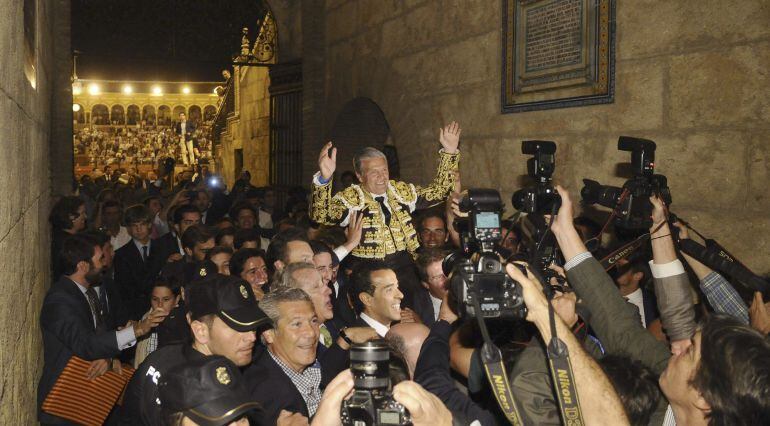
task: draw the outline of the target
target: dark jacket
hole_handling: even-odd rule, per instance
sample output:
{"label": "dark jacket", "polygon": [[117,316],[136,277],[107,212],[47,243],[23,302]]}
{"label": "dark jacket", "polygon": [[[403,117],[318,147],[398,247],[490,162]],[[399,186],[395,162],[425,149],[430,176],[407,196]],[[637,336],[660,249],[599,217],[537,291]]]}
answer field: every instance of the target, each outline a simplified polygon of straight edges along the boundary
{"label": "dark jacket", "polygon": [[167,372],[172,368],[183,363],[203,358],[203,354],[194,349],[189,344],[175,345],[166,346],[151,353],[137,368],[125,391],[124,402],[121,410],[120,425],[161,425],[161,406],[157,404],[158,392],[158,384],[163,373]]}
{"label": "dark jacket", "polygon": [[244,372],[244,381],[253,400],[261,404],[263,411],[262,425],[275,425],[281,410],[300,414],[309,418],[307,405],[292,381],[270,355],[266,347],[262,345],[255,345],[255,354],[252,363]]}
{"label": "dark jacket", "polygon": [[453,414],[456,419],[461,420],[464,425],[477,420],[483,425],[493,425],[497,424],[494,416],[474,403],[468,396],[464,394],[456,387],[449,368],[449,337],[453,327],[447,322],[442,320],[434,323],[428,336],[423,343],[416,365],[414,375],[414,381],[439,398]]}
{"label": "dark jacket", "polygon": [[435,315],[433,303],[429,291],[423,288],[422,288],[415,292],[413,300],[414,310],[417,313],[424,325],[431,327],[435,321]]}
{"label": "dark jacket", "polygon": [[59,423],[65,420],[41,412],[42,404],[70,358],[76,356],[88,361],[116,357],[120,352],[115,331],[110,330],[97,333],[94,326],[93,315],[87,299],[78,286],[68,278],[63,276],[51,286],[44,299],[40,319],[43,338],[44,354],[44,362],[37,394],[39,420],[43,423]]}
{"label": "dark jacket", "polygon": [[[192,122],[188,121],[186,121],[184,137],[186,141],[191,139],[192,135],[193,134],[195,130],[195,126]],[[175,132],[178,136],[182,136],[181,122],[177,122],[174,127],[175,131]]]}
{"label": "dark jacket", "polygon": [[130,319],[138,320],[150,308],[150,295],[155,280],[161,268],[165,262],[161,259],[162,255],[156,249],[154,242],[150,244],[148,260],[143,261],[142,256],[134,241],[130,241],[116,251],[114,260],[115,276],[115,281]]}
{"label": "dark jacket", "polygon": [[[671,354],[666,344],[659,341],[641,325],[638,309],[624,299],[617,290],[613,281],[607,274],[596,259],[592,257],[580,263],[566,272],[568,281],[579,297],[592,313],[591,326],[602,343],[607,354],[615,354],[628,356],[641,362],[657,374],[661,374],[666,367]],[[665,398],[661,398],[661,402],[652,417],[651,424],[661,424],[665,413],[667,402]],[[666,279],[670,281],[680,281],[687,278],[685,273]]]}
{"label": "dark jacket", "polygon": [[152,244],[156,254],[163,262],[167,262],[169,256],[175,253],[184,254],[179,252],[179,244],[176,235],[173,231],[171,231],[153,240]]}

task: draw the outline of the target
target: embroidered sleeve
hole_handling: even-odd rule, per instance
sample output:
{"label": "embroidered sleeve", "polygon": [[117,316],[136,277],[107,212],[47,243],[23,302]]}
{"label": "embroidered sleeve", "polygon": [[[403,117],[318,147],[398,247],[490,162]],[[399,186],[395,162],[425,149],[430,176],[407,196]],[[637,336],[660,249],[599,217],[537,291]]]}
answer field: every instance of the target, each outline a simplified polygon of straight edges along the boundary
{"label": "embroidered sleeve", "polygon": [[454,185],[459,165],[460,153],[449,154],[441,150],[440,153],[440,160],[436,176],[429,186],[424,187],[416,186],[415,187],[418,198],[417,209],[424,208],[441,202],[448,196]]}
{"label": "embroidered sleeve", "polygon": [[349,210],[354,206],[360,204],[360,198],[357,191],[351,186],[332,197],[332,182],[331,180],[325,184],[318,184],[314,179],[310,216],[312,220],[320,224],[327,225],[346,225]]}

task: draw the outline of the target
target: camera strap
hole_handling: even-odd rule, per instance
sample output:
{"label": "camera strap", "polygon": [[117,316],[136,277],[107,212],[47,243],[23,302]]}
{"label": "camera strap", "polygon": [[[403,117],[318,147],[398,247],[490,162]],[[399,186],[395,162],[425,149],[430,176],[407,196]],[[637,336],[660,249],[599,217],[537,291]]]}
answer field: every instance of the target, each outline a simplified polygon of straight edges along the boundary
{"label": "camera strap", "polygon": [[645,233],[629,243],[624,245],[599,261],[605,271],[608,271],[615,266],[618,261],[626,258],[635,252],[641,247],[646,244],[650,237],[650,233]]}
{"label": "camera strap", "polygon": [[551,339],[547,346],[547,352],[550,372],[560,411],[563,424],[573,426],[584,425],[574,378],[574,374],[569,356],[569,351],[566,345],[557,335],[555,313],[551,300],[555,292],[546,289],[550,287],[541,273],[536,268],[531,271],[537,280],[541,282],[548,299],[549,323],[551,334]]}
{"label": "camera strap", "polygon": [[[511,425],[520,426],[524,424],[520,413],[514,399],[500,349],[492,341],[482,315],[475,315],[483,337],[483,343],[480,354],[486,375],[499,406],[505,415]],[[478,299],[474,297],[474,308],[479,314],[481,311],[480,305]]]}

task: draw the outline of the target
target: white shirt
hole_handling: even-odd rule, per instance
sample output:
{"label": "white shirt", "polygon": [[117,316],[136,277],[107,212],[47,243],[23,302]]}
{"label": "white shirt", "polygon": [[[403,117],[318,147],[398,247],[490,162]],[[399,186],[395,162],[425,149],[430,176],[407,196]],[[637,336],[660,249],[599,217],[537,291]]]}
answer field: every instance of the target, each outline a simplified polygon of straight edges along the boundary
{"label": "white shirt", "polygon": [[[122,329],[115,332],[118,348],[122,350],[132,347],[136,342],[136,337],[134,333],[133,327],[126,327]],[[90,308],[90,302],[88,302],[88,298],[86,295],[87,288],[80,284],[76,282],[70,278],[76,285],[80,290],[85,298]],[[96,317],[92,311],[92,318],[95,328],[96,326]],[[98,290],[95,288],[98,297]]]}
{"label": "white shirt", "polygon": [[442,299],[439,299],[435,297],[431,294],[429,293],[430,298],[433,306],[434,321],[437,321],[439,316],[440,308],[442,303]]}
{"label": "white shirt", "polygon": [[270,229],[274,228],[272,219],[271,214],[267,212],[260,209],[258,213],[259,217],[259,226],[264,229]]}
{"label": "white shirt", "polygon": [[625,296],[624,296],[627,301],[634,305],[638,308],[642,323],[643,327],[647,326],[645,317],[644,306],[643,293],[641,288],[637,288],[635,291]]}
{"label": "white shirt", "polygon": [[360,315],[360,318],[376,331],[379,336],[384,338],[389,330],[389,326],[387,326],[375,320],[369,316],[362,312]]}
{"label": "white shirt", "polygon": [[110,240],[111,245],[114,251],[120,248],[131,240],[131,236],[127,233],[127,228],[123,226],[120,226],[119,231],[117,235],[113,237],[111,235]]}

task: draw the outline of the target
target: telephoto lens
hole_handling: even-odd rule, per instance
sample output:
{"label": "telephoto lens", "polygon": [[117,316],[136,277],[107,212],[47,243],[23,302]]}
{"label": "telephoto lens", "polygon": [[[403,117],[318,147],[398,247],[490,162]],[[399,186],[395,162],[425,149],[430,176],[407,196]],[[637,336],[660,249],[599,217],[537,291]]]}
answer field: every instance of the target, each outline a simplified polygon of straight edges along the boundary
{"label": "telephoto lens", "polygon": [[390,385],[389,374],[389,364],[390,356],[389,349],[383,340],[375,340],[353,345],[350,350],[351,370],[354,376],[354,385],[356,389],[375,390],[387,389]]}

